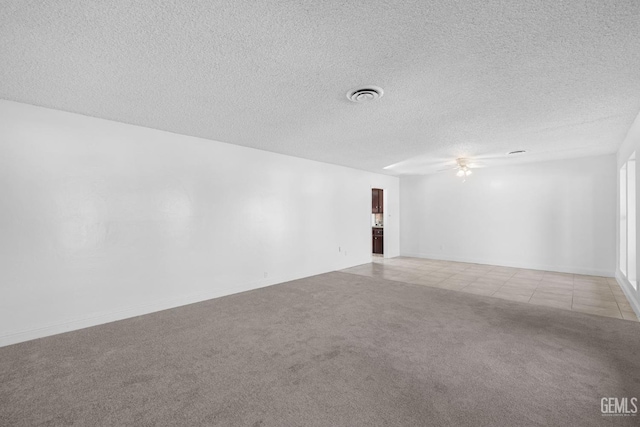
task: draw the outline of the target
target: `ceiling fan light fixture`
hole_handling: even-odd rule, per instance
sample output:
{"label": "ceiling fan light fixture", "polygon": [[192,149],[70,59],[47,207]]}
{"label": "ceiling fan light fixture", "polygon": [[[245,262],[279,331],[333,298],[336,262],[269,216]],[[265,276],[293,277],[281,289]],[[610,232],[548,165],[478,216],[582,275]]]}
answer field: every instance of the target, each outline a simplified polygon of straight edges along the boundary
{"label": "ceiling fan light fixture", "polygon": [[465,176],[468,176],[472,174],[472,171],[469,169],[468,169],[464,171]]}
{"label": "ceiling fan light fixture", "polygon": [[459,171],[455,174],[459,177],[461,177],[466,173],[462,170],[457,170]]}

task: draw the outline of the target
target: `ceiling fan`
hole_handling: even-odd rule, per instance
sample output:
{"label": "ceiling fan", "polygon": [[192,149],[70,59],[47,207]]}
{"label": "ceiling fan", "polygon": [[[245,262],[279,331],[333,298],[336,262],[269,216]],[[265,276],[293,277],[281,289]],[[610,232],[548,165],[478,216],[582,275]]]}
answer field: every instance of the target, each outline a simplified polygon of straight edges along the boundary
{"label": "ceiling fan", "polygon": [[[431,154],[425,154],[404,160],[383,168],[399,175],[422,175],[437,172],[450,171],[454,170],[459,177],[465,178],[471,174],[473,169],[494,166],[505,166],[509,164],[528,163],[553,159],[572,158],[572,152],[576,150],[583,152],[586,148],[599,149],[598,145],[575,147],[563,149],[531,150],[517,149],[500,154],[492,153],[469,155],[456,158],[452,156],[438,157]],[[525,152],[527,156],[521,157]],[[455,153],[460,155],[463,153]]]}
{"label": "ceiling fan", "polygon": [[481,166],[477,163],[473,163],[470,159],[464,158],[457,158],[455,166],[448,168],[438,170],[437,172],[452,170],[457,170],[456,175],[459,177],[464,177],[468,176],[472,174],[472,169],[476,167]]}
{"label": "ceiling fan", "polygon": [[503,155],[488,155],[474,156],[474,158],[464,157],[460,157],[455,160],[455,164],[451,167],[443,169],[437,170],[437,172],[452,170],[457,170],[456,175],[459,177],[466,177],[472,174],[472,169],[481,167],[485,167],[485,163],[477,160],[492,160],[505,159],[512,155],[525,153],[525,150],[516,150]]}

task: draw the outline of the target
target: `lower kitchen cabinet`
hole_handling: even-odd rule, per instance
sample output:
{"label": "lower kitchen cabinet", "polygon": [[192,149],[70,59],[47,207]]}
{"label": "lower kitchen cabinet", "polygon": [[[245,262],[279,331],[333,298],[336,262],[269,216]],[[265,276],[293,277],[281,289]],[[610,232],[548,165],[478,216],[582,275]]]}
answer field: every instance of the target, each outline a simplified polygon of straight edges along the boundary
{"label": "lower kitchen cabinet", "polygon": [[374,228],[372,234],[372,241],[373,253],[376,254],[383,254],[383,238],[382,229],[378,229]]}

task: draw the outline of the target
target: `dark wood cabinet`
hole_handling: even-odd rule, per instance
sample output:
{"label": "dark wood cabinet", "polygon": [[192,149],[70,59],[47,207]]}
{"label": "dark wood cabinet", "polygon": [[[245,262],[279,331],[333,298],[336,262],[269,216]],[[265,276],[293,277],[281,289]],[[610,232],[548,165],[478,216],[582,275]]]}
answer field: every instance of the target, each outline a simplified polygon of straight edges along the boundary
{"label": "dark wood cabinet", "polygon": [[383,213],[383,190],[381,189],[374,189],[376,188],[372,189],[372,213]]}
{"label": "dark wood cabinet", "polygon": [[383,254],[383,229],[381,228],[372,228],[372,245],[373,251],[371,251],[375,254]]}
{"label": "dark wood cabinet", "polygon": [[383,236],[373,236],[373,253],[376,254],[383,254]]}

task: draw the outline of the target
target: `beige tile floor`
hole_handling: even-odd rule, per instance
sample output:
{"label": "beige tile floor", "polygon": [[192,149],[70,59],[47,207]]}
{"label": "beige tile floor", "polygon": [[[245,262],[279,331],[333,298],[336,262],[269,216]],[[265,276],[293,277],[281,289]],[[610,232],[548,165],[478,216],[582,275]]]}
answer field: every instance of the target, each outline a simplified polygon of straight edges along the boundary
{"label": "beige tile floor", "polygon": [[634,321],[639,321],[615,278],[562,273],[488,265],[405,257],[389,258],[373,257],[372,263],[358,266],[343,270],[343,272],[369,276],[439,288],[471,293],[527,303]]}

